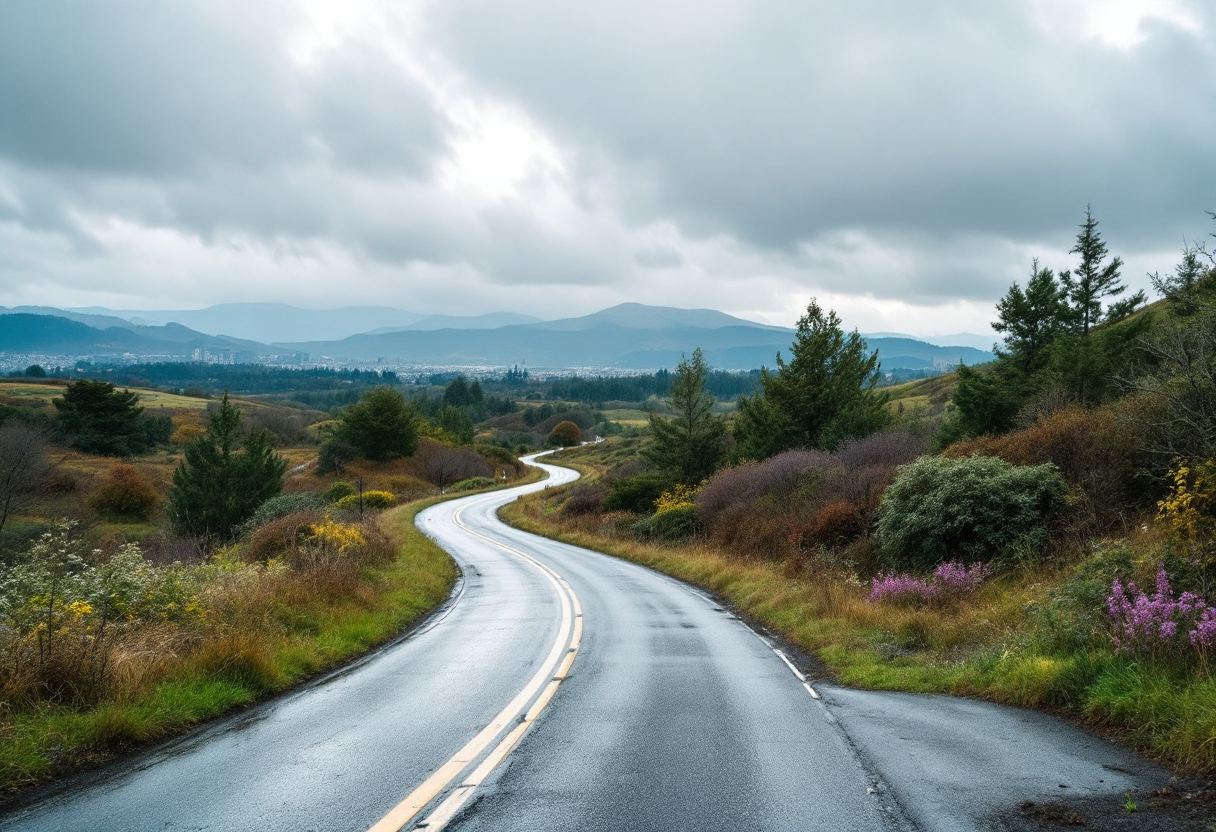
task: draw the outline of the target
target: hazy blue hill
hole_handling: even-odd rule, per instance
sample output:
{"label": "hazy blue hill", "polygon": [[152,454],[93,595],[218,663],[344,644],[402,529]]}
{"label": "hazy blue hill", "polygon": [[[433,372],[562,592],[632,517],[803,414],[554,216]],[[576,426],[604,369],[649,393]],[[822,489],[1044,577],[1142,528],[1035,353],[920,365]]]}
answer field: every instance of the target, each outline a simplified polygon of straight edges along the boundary
{"label": "hazy blue hill", "polygon": [[534,324],[532,328],[559,331],[579,331],[603,325],[612,325],[635,329],[654,329],[687,328],[714,329],[741,325],[754,328],[784,331],[781,327],[773,327],[744,320],[715,310],[703,309],[684,309],[650,306],[637,303],[624,303],[589,315]]}
{"label": "hazy blue hill", "polygon": [[119,317],[135,324],[156,326],[175,323],[203,333],[227,336],[266,344],[307,340],[337,340],[355,334],[388,327],[404,327],[423,319],[421,314],[395,308],[372,306],[352,306],[318,310],[303,309],[280,303],[227,303],[194,310],[107,310],[96,307],[66,311],[78,313],[103,314]]}
{"label": "hazy blue hill", "polygon": [[[777,352],[788,354],[794,330],[753,323],[711,310],[685,310],[629,303],[581,317],[545,322],[509,313],[480,316],[431,316],[382,332],[363,332],[340,338],[310,337],[266,346],[268,336],[250,340],[206,334],[175,321],[161,325],[128,322],[96,329],[66,317],[9,313],[0,318],[0,351],[21,353],[187,355],[196,348],[237,350],[260,355],[288,350],[308,352],[314,360],[326,357],[339,361],[368,361],[433,366],[526,366],[534,368],[609,368],[651,370],[671,367],[699,346],[712,367],[741,370],[774,366]],[[351,328],[368,308],[380,314],[413,315],[401,310],[355,307],[324,311],[296,309],[282,304],[229,304],[201,310],[257,331],[284,332],[313,320],[315,333]],[[992,354],[966,346],[939,347],[910,337],[867,337],[870,347],[879,351],[883,370],[930,370],[963,362],[972,366],[992,359]],[[117,318],[96,314],[96,309],[72,314],[107,323]],[[260,331],[251,317],[261,314]],[[523,317],[527,322],[502,324]]]}
{"label": "hazy blue hill", "polygon": [[161,326],[114,326],[99,328],[62,316],[6,312],[0,318],[0,352],[15,353],[42,353],[66,355],[95,354],[103,355],[129,353],[137,355],[164,355],[187,356],[193,349],[238,350],[259,353],[267,352],[269,348],[259,343],[206,335],[176,324]]}
{"label": "hazy blue hill", "polygon": [[0,318],[0,351],[16,353],[34,353],[69,354],[98,351],[133,351],[145,347],[149,340],[132,331],[121,327],[99,329],[80,322],[61,317],[23,313],[9,313]]}
{"label": "hazy blue hill", "polygon": [[[777,351],[787,354],[795,333],[791,330],[754,324],[721,313],[701,314],[709,310],[679,310],[628,304],[594,315],[560,321],[477,330],[404,331],[358,335],[335,342],[313,341],[291,344],[291,348],[337,359],[376,360],[434,366],[469,365],[509,366],[517,364],[537,368],[594,367],[650,370],[672,366],[699,346],[712,366],[723,369],[751,369],[761,366],[774,367]],[[884,369],[928,369],[948,363],[980,364],[992,359],[992,355],[969,347],[939,347],[912,339],[876,338],[867,342],[879,352]],[[680,321],[687,319],[705,321],[710,326],[692,326]]]}
{"label": "hazy blue hill", "polygon": [[136,325],[124,318],[98,310],[97,312],[72,311],[46,306],[18,306],[13,308],[0,307],[0,315],[23,314],[60,317],[79,322],[98,329],[104,329],[116,327],[131,329]]}
{"label": "hazy blue hill", "polygon": [[406,326],[388,327],[370,330],[365,334],[382,334],[401,331],[432,331],[444,329],[495,329],[503,326],[540,323],[542,319],[533,316],[516,313],[503,312],[472,316],[431,315]]}

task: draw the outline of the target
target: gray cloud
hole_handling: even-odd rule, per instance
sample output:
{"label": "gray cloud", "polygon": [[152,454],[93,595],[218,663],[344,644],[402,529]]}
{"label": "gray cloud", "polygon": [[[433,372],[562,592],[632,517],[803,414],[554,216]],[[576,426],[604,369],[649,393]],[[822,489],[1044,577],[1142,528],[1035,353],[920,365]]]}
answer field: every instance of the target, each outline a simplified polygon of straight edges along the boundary
{"label": "gray cloud", "polygon": [[747,282],[763,281],[766,314],[781,317],[786,296],[824,293],[931,307],[961,300],[987,307],[1042,252],[1065,252],[1089,202],[1113,251],[1144,263],[1210,228],[1216,123],[1216,11],[1195,0],[1180,0],[1196,27],[1146,20],[1141,43],[1126,49],[1034,17],[1064,3],[867,0],[858,3],[635,0],[593,5],[536,0],[507,4],[453,0],[412,10],[386,3],[373,24],[329,29],[303,58],[300,42],[316,23],[295,2],[259,2],[233,8],[209,3],[50,4],[18,1],[0,6],[0,235],[0,303],[74,297],[91,285],[140,298],[153,290],[207,303],[206,290],[276,293],[295,274],[341,273],[340,288],[295,283],[303,296],[343,303],[352,292],[371,299],[384,281],[442,312],[484,312],[506,300],[542,313],[570,311],[552,288],[566,285],[588,304],[626,299],[678,303],[681,285],[748,310]]}

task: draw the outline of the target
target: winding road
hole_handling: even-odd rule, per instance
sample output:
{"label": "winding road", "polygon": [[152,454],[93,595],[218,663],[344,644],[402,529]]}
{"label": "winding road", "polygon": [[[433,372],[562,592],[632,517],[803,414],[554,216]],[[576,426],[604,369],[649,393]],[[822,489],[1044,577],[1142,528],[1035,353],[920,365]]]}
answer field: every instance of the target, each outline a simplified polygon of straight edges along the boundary
{"label": "winding road", "polygon": [[776,644],[696,589],[634,564],[511,529],[497,520],[497,509],[522,494],[573,480],[576,472],[543,464],[549,481],[446,502],[419,514],[418,525],[456,558],[464,575],[450,601],[417,632],[342,671],[154,750],[73,780],[0,818],[0,828],[12,832],[75,830],[351,830],[437,829],[617,832],[699,830],[970,830],[989,827],[994,813],[1027,800],[1109,795],[1154,788],[1169,774],[1110,743],[1090,737],[1046,715],[962,699],[856,691],[807,680]]}

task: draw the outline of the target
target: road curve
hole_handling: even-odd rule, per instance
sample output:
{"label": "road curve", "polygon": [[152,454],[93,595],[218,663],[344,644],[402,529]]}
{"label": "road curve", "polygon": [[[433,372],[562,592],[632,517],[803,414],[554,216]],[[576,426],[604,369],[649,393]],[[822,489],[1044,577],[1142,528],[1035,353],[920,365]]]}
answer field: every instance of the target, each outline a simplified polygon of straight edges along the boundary
{"label": "road curve", "polygon": [[419,824],[465,830],[870,830],[983,828],[991,814],[1026,799],[1103,795],[1158,786],[1168,775],[1136,757],[1042,715],[965,700],[854,691],[816,684],[812,692],[773,644],[702,593],[639,566],[507,528],[496,517],[497,509],[520,494],[575,478],[570,470],[545,465],[550,481],[444,503],[419,514],[418,525],[453,553],[465,574],[457,594],[427,628],[340,674],[93,776],[1,820],[4,830],[370,830]]}

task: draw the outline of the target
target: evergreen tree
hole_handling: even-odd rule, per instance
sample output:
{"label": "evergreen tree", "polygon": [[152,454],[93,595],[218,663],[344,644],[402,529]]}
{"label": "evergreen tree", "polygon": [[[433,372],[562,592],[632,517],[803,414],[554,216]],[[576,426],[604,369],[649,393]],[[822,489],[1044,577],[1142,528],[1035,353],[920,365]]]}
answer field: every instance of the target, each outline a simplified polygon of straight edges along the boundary
{"label": "evergreen tree", "polygon": [[1024,291],[1015,283],[997,305],[998,321],[992,324],[993,329],[1004,334],[1004,348],[996,347],[997,355],[1014,363],[1024,376],[1028,376],[1042,368],[1046,357],[1045,349],[1057,335],[1064,331],[1069,313],[1065,291],[1050,268],[1041,267],[1037,259],[1032,262],[1031,276]]}
{"label": "evergreen tree", "polygon": [[112,383],[84,379],[70,384],[65,389],[62,397],[53,399],[58,425],[63,432],[73,437],[73,446],[86,453],[110,456],[124,456],[142,453],[149,448],[149,438],[142,418],[143,408],[138,405],[138,395],[130,390],[117,390]]}
{"label": "evergreen tree", "polygon": [[174,487],[169,496],[169,515],[175,530],[184,535],[212,540],[230,540],[237,526],[249,518],[261,504],[282,491],[286,466],[285,460],[273,452],[264,430],[253,431],[241,441],[241,413],[225,392],[220,406],[210,417],[206,435],[194,440],[185,450],[185,459],[173,473]]}
{"label": "evergreen tree", "polygon": [[417,447],[418,437],[417,418],[413,409],[399,392],[387,386],[382,386],[369,391],[360,402],[344,410],[340,416],[341,424],[337,432],[337,438],[348,443],[364,458],[379,461],[413,455]]}
{"label": "evergreen tree", "polygon": [[795,425],[765,397],[761,389],[751,396],[739,397],[737,404],[737,410],[732,429],[735,445],[730,457],[734,461],[752,460],[757,461],[767,459],[797,444]]}
{"label": "evergreen tree", "polygon": [[[785,425],[779,442],[786,447],[798,446],[831,450],[842,441],[871,434],[890,423],[885,408],[886,397],[875,390],[879,375],[878,352],[870,352],[856,329],[845,335],[835,311],[824,311],[813,298],[798,323],[789,364],[778,353],[776,373],[761,372],[762,397],[776,414],[763,414],[766,422]],[[762,409],[751,407],[752,412],[736,424],[745,430],[744,442],[755,444],[760,437],[746,437],[748,419],[762,414]],[[768,441],[770,448],[778,442]]]}
{"label": "evergreen tree", "polygon": [[1085,222],[1081,224],[1076,243],[1069,253],[1080,255],[1080,262],[1074,272],[1064,271],[1060,275],[1071,309],[1073,329],[1084,337],[1093,327],[1106,320],[1114,321],[1127,316],[1146,300],[1143,291],[1112,304],[1104,316],[1102,303],[1104,298],[1115,297],[1123,293],[1127,287],[1120,282],[1121,258],[1113,257],[1109,263],[1104,263],[1109,252],[1097,229],[1098,224],[1087,205]]}
{"label": "evergreen tree", "polygon": [[658,469],[689,485],[696,484],[713,473],[725,452],[725,420],[713,412],[714,398],[706,391],[706,381],[709,371],[702,352],[698,346],[690,359],[682,357],[671,384],[668,406],[676,414],[671,419],[652,413],[649,418],[652,438],[641,452],[642,458]]}

